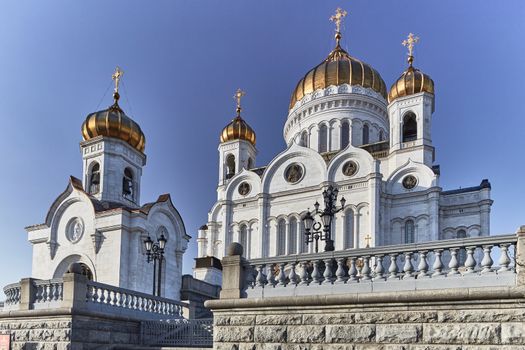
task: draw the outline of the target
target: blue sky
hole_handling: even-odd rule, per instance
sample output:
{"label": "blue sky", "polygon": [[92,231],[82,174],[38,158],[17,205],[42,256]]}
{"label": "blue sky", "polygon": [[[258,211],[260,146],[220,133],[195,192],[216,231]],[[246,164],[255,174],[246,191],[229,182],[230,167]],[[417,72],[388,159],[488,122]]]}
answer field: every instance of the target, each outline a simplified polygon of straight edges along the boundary
{"label": "blue sky", "polygon": [[[520,198],[525,194],[525,137],[525,94],[523,84],[525,77],[525,1],[372,1],[308,1],[304,0],[228,1],[201,0],[183,1],[33,1],[15,0],[1,2],[0,13],[0,146],[2,153],[0,179],[0,287],[30,274],[31,250],[23,227],[41,222],[53,200],[65,189],[69,175],[81,176],[80,127],[86,115],[111,103],[110,89],[105,96],[114,67],[119,64],[124,71],[121,105],[141,126],[147,137],[146,153],[149,159],[142,180],[142,201],[153,201],[159,194],[169,192],[182,215],[189,234],[195,237],[197,228],[206,221],[208,211],[216,198],[218,137],[222,128],[235,115],[233,93],[239,87],[246,91],[243,116],[257,132],[258,165],[264,165],[284,148],[282,129],[291,92],[300,78],[327,55],[333,46],[333,25],[327,19],[339,5],[350,12],[344,27],[342,44],[351,54],[372,65],[390,86],[405,68],[405,50],[400,44],[408,32],[415,32],[422,40],[416,49],[415,65],[433,77],[436,87],[436,110],[433,121],[433,141],[436,148],[436,164],[441,164],[441,186],[446,189],[478,185],[484,177],[491,181],[493,190],[492,233],[510,233],[525,222]],[[196,251],[194,238],[185,257],[185,273],[190,271]]]}

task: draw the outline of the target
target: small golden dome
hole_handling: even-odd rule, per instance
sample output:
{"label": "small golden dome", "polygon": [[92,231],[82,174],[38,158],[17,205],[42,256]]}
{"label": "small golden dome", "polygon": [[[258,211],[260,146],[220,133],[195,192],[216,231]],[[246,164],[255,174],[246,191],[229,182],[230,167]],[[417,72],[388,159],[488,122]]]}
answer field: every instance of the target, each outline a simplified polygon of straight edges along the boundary
{"label": "small golden dome", "polygon": [[386,86],[382,78],[378,72],[369,65],[349,55],[339,44],[340,34],[338,33],[336,37],[337,41],[336,47],[323,62],[308,72],[298,83],[291,97],[289,108],[290,109],[307,94],[311,93],[318,89],[323,89],[329,86],[346,84],[353,85],[357,85],[374,90],[386,99]]}
{"label": "small golden dome", "polygon": [[388,99],[388,103],[392,102],[396,99],[400,97],[407,96],[423,92],[434,94],[434,83],[432,79],[427,75],[412,66],[411,62],[410,65],[407,69],[392,86],[389,92]]}
{"label": "small golden dome", "polygon": [[243,120],[239,114],[222,130],[220,138],[221,143],[227,142],[235,140],[244,140],[250,142],[254,147],[256,143],[256,135],[253,129]]}
{"label": "small golden dome", "polygon": [[100,136],[111,137],[119,139],[126,142],[140,152],[144,152],[145,146],[145,136],[138,124],[126,115],[118,105],[119,94],[115,91],[114,96],[115,100],[114,104],[107,109],[89,114],[83,124],[81,129],[84,141]]}

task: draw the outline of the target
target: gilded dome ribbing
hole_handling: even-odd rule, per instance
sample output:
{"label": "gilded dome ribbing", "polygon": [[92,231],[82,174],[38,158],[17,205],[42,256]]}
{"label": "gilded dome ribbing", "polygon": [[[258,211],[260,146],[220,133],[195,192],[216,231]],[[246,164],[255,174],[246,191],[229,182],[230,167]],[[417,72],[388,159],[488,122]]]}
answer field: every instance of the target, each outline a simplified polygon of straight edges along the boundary
{"label": "gilded dome ribbing", "polygon": [[390,103],[396,99],[400,97],[407,96],[423,92],[434,94],[434,83],[432,79],[426,74],[425,74],[411,65],[407,69],[392,86],[389,92],[388,99],[388,103]]}
{"label": "gilded dome ribbing", "polygon": [[119,95],[117,91],[114,93],[115,103],[107,109],[89,114],[82,125],[81,129],[84,141],[100,136],[111,137],[119,139],[127,143],[140,152],[144,152],[145,146],[145,136],[139,125],[126,115],[122,110],[118,104]]}
{"label": "gilded dome ribbing", "polygon": [[221,133],[220,138],[221,143],[227,142],[235,140],[244,140],[249,142],[255,146],[256,142],[256,135],[254,131],[244,120],[240,115],[238,115],[226,126],[225,126]]}
{"label": "gilded dome ribbing", "polygon": [[307,94],[311,93],[318,89],[323,89],[329,86],[346,84],[353,85],[357,85],[374,90],[386,99],[387,96],[385,83],[379,73],[369,65],[351,56],[342,48],[338,40],[337,45],[323,62],[308,72],[298,83],[291,97],[289,108],[290,109]]}

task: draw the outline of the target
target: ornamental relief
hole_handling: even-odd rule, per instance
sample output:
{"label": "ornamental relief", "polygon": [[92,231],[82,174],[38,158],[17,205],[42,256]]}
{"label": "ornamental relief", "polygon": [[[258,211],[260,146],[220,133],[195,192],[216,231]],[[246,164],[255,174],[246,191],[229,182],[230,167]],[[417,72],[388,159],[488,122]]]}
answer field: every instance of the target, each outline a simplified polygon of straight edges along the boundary
{"label": "ornamental relief", "polygon": [[404,177],[402,181],[402,184],[404,188],[409,190],[414,188],[417,185],[418,181],[416,177],[412,175],[408,175]]}
{"label": "ornamental relief", "polygon": [[77,243],[82,237],[84,233],[84,224],[81,218],[75,217],[77,218],[72,218],[68,223],[66,227],[66,238],[72,243]]}
{"label": "ornamental relief", "polygon": [[294,184],[300,182],[304,176],[304,168],[301,164],[297,163],[292,163],[285,169],[284,174],[285,180],[289,183]]}

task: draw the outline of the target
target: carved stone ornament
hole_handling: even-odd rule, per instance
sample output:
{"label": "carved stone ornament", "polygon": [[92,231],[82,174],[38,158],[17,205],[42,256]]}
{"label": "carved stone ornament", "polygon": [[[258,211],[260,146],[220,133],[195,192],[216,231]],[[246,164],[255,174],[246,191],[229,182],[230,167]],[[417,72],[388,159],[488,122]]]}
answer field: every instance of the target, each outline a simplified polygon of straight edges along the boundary
{"label": "carved stone ornament", "polygon": [[246,182],[242,182],[238,187],[238,193],[243,196],[245,196],[249,194],[251,190],[251,186]]}
{"label": "carved stone ornament", "polygon": [[297,183],[301,180],[302,180],[304,174],[304,170],[303,166],[297,163],[292,163],[286,168],[284,173],[286,181],[293,184],[293,183]]}
{"label": "carved stone ornament", "polygon": [[92,241],[95,253],[96,255],[99,252],[103,242],[104,238],[105,238],[103,234],[97,230],[96,229],[95,233],[91,234]]}
{"label": "carved stone ornament", "polygon": [[416,177],[412,175],[408,175],[406,176],[405,176],[402,182],[403,187],[407,189],[412,189],[417,185],[417,181],[418,182]]}
{"label": "carved stone ornament", "polygon": [[353,161],[350,160],[345,163],[342,168],[342,171],[344,175],[349,177],[354,175],[357,173],[358,167],[357,163]]}
{"label": "carved stone ornament", "polygon": [[82,220],[82,219],[77,217],[70,220],[67,225],[66,230],[66,237],[69,241],[73,243],[77,243],[82,237],[84,232],[84,224]]}

